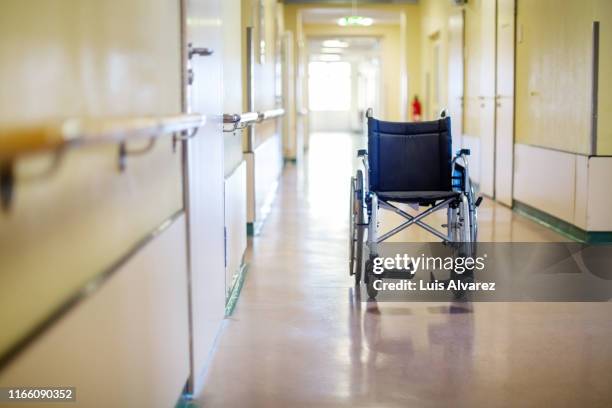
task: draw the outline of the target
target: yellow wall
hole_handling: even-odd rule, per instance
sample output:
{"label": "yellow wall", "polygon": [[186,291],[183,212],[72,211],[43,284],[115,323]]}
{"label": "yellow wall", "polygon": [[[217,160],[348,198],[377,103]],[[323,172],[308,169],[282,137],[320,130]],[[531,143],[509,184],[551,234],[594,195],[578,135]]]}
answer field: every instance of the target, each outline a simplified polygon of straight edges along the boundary
{"label": "yellow wall", "polygon": [[[149,154],[127,158],[127,171],[121,174],[117,171],[117,145],[69,150],[56,173],[38,180],[22,180],[27,174],[38,173],[50,159],[46,156],[17,162],[18,177],[12,211],[0,213],[0,354],[87,281],[112,265],[142,238],[182,208],[180,153],[173,153],[170,140],[164,137]],[[173,0],[50,0],[36,3],[36,12],[32,12],[32,3],[19,0],[4,0],[0,11],[0,123],[27,123],[52,117],[173,114],[181,111],[181,85],[179,3]]]}
{"label": "yellow wall", "polygon": [[519,40],[517,44],[516,142],[589,155],[591,143],[591,94],[592,20],[601,21],[598,148],[597,154],[612,154],[612,119],[608,113],[612,110],[612,28],[612,4],[607,0],[558,1],[549,0],[530,1],[521,0],[518,7],[517,32]]}
{"label": "yellow wall", "polygon": [[[591,76],[591,25],[593,20],[601,21],[599,79],[598,155],[612,154],[612,118],[606,113],[612,111],[612,2],[605,0],[570,1],[544,0],[518,0],[517,34],[521,40],[517,45],[516,80],[516,142],[585,154],[590,152]],[[465,67],[464,130],[471,136],[478,136],[481,131],[481,99],[494,97],[494,3],[483,0],[472,0],[465,7]],[[424,0],[421,2],[422,86],[425,90],[425,74],[431,71],[431,36],[439,35],[442,52],[443,81],[441,89],[441,100],[447,100],[448,16],[454,5],[445,0]],[[426,107],[429,101],[423,100]]]}
{"label": "yellow wall", "polygon": [[[465,29],[464,46],[465,61],[464,70],[464,129],[466,134],[475,137],[479,137],[481,132],[481,111],[480,107],[482,98],[492,98],[494,94],[494,67],[495,38],[494,3],[489,0],[473,0],[463,7],[465,14],[464,25]],[[424,91],[422,98],[424,107],[429,107],[428,118],[433,119],[440,109],[448,107],[448,79],[449,69],[453,69],[449,64],[449,19],[452,12],[461,8],[445,0],[425,0],[421,3],[422,27],[421,33],[422,53],[422,87],[425,92],[427,88],[427,72],[432,82],[433,66],[432,45],[435,39],[439,40],[440,48],[440,95],[439,106],[434,106],[433,96],[428,97]],[[433,89],[432,83],[429,89]]]}
{"label": "yellow wall", "polygon": [[519,39],[517,46],[516,83],[516,142],[562,150],[570,152],[587,154],[590,149],[590,119],[591,25],[592,1],[564,1],[542,0],[538,1],[521,1],[518,8],[517,23],[517,35]]}
{"label": "yellow wall", "polygon": [[594,18],[600,21],[599,75],[598,122],[598,145],[597,154],[602,155],[612,155],[612,115],[610,114],[612,111],[612,1],[606,0],[597,0],[594,6]]}
{"label": "yellow wall", "polygon": [[432,110],[438,109],[432,106],[432,101],[428,100],[425,90],[427,89],[426,74],[433,72],[431,40],[435,37],[439,38],[440,46],[440,60],[441,70],[440,95],[440,102],[448,100],[448,19],[452,5],[450,1],[444,0],[421,1],[421,28],[419,35],[421,46],[421,60],[422,64],[420,81],[422,82],[421,88],[423,91],[419,96],[424,109],[429,108],[430,112],[424,111],[425,118],[430,119]]}
{"label": "yellow wall", "polygon": [[[401,38],[400,24],[375,24],[369,27],[343,27],[333,24],[303,24],[303,42],[307,37],[320,36],[373,36],[382,38],[383,95],[385,95],[385,115],[387,120],[401,120],[401,111],[407,112],[410,106],[401,106],[401,80],[403,72],[407,74],[407,81],[409,101],[416,94],[420,94],[421,86],[419,79],[421,75],[421,66],[419,34],[421,25],[420,18],[419,5],[372,5],[360,4],[358,8],[364,10],[371,9],[394,12],[398,14],[404,13],[406,17],[406,28],[407,40],[405,44],[406,50],[402,53],[401,47],[404,43]],[[310,4],[306,5],[285,5],[285,18],[288,30],[296,29],[296,50],[300,39],[299,32],[300,28],[299,13],[307,8],[333,8],[333,5],[325,4]]]}

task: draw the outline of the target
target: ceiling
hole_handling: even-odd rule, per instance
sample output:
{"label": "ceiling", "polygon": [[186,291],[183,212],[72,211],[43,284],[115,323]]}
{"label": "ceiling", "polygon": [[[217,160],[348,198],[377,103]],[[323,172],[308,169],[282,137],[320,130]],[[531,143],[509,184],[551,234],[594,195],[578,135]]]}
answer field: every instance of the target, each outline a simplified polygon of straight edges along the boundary
{"label": "ceiling", "polygon": [[[304,9],[302,12],[302,19],[305,24],[336,24],[339,18],[349,16],[353,14],[353,9],[349,7],[347,8],[314,8]],[[357,15],[364,17],[369,17],[373,19],[375,24],[398,24],[400,20],[399,14],[388,11],[371,9],[364,9],[357,7]]]}
{"label": "ceiling", "polygon": [[351,37],[336,36],[332,37],[315,37],[309,39],[308,44],[311,51],[318,52],[323,45],[323,41],[336,40],[349,44],[346,48],[349,51],[360,51],[378,49],[380,41],[376,38],[372,37],[349,36]]}

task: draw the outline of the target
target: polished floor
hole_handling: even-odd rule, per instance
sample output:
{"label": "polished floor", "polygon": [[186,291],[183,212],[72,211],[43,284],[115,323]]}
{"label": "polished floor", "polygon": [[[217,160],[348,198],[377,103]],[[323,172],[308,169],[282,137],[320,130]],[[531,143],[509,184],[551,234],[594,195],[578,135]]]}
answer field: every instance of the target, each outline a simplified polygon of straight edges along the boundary
{"label": "polished floor", "polygon": [[[194,402],[205,407],[539,407],[611,407],[612,400],[612,305],[608,303],[482,303],[468,304],[432,303],[389,303],[363,302],[354,290],[347,272],[348,180],[356,163],[353,157],[360,138],[346,134],[314,134],[306,164],[302,167],[288,166],[283,177],[275,203],[260,235],[252,240],[249,256],[250,268],[235,314],[226,322],[207,374],[204,391]],[[558,241],[564,238],[498,204],[486,202],[480,214],[480,239],[486,241]],[[397,239],[430,239],[416,228],[414,235],[405,235]]]}

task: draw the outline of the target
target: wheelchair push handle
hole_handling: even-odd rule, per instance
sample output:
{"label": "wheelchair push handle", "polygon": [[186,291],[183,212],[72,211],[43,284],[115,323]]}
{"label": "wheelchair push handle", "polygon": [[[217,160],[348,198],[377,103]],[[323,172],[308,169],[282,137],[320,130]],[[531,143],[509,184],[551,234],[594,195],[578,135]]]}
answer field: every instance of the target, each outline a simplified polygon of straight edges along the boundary
{"label": "wheelchair push handle", "polygon": [[471,155],[471,150],[469,149],[463,148],[459,150],[458,150],[456,154],[458,156],[464,155],[468,156]]}
{"label": "wheelchair push handle", "polygon": [[357,152],[357,157],[363,157],[367,155],[367,150],[365,149],[359,149]]}

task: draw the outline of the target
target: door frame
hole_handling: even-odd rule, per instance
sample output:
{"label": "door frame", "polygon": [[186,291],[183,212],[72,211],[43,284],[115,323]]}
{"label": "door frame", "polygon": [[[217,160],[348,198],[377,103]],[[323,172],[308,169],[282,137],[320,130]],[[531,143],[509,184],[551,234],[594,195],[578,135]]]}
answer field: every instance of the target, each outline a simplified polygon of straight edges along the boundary
{"label": "door frame", "polygon": [[[495,123],[494,158],[494,196],[497,202],[509,207],[513,207],[514,175],[514,146],[515,142],[516,88],[516,42],[517,6],[518,0],[496,0],[496,29],[495,33],[496,37],[495,58],[495,112],[494,119]],[[512,95],[504,95],[500,93],[499,80],[499,55],[500,1],[508,1],[512,2],[512,44],[511,48],[512,52],[512,71],[511,75],[512,79]],[[501,152],[500,149],[503,143],[500,139],[500,135],[497,128],[500,116],[498,110],[501,106],[502,100],[507,101],[511,99],[510,103],[512,111],[511,118],[511,129],[510,133],[511,141],[511,147],[509,152]],[[505,174],[505,180],[499,179],[502,173],[498,167],[500,161],[499,158],[501,154],[510,155],[510,175]],[[501,185],[502,182],[509,183],[509,196],[500,197]],[[504,140],[506,145],[509,140]]]}

